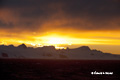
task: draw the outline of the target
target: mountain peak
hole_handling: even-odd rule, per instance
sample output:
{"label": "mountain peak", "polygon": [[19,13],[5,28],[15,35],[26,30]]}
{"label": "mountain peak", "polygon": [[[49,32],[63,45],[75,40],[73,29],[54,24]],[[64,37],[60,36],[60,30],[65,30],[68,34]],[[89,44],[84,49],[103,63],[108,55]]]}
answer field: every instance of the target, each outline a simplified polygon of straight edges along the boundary
{"label": "mountain peak", "polygon": [[14,47],[14,45],[10,45],[7,47]]}
{"label": "mountain peak", "polygon": [[18,46],[20,48],[27,48],[27,47],[24,43]]}
{"label": "mountain peak", "polygon": [[90,51],[91,49],[87,46],[82,46],[76,49],[78,49],[82,50],[83,51],[87,51],[85,50]]}

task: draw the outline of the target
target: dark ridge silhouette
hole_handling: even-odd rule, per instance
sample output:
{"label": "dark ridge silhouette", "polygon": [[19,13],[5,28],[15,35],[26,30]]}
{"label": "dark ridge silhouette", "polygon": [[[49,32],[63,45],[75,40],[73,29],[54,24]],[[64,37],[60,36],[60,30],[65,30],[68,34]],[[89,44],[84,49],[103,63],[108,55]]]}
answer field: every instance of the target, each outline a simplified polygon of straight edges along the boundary
{"label": "dark ridge silhouette", "polygon": [[0,45],[0,58],[18,58],[22,59],[20,58],[29,59],[29,58],[32,59],[30,58],[34,59],[32,58],[37,59],[96,59],[100,60],[98,59],[103,60],[101,59],[106,60],[106,59],[109,60],[107,59],[112,60],[110,59],[114,60],[112,59],[117,60],[115,59],[120,60],[120,55],[117,55],[109,53],[105,53],[101,51],[94,49],[93,50],[91,49],[87,46],[82,46],[77,48],[71,49],[70,50],[67,46],[67,49],[55,49],[55,47],[53,46],[46,46],[34,48],[32,47],[28,47],[24,44],[22,44],[16,47],[12,45],[7,45],[9,46],[4,45]]}

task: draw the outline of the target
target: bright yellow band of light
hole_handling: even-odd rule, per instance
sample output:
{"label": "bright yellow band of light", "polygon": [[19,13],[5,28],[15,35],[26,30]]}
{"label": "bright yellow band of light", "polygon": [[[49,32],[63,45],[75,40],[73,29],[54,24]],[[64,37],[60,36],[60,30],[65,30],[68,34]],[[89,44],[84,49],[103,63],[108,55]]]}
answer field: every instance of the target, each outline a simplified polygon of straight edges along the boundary
{"label": "bright yellow band of light", "polygon": [[47,37],[43,36],[45,37],[34,37],[36,40],[35,41],[29,40],[16,39],[4,38],[0,39],[0,44],[7,44],[5,45],[12,44],[20,44],[21,43],[30,44],[34,46],[37,45],[58,45],[65,44],[69,45],[76,44],[101,44],[114,45],[112,44],[116,45],[120,45],[120,40],[116,39],[94,39],[80,38],[72,38],[68,37],[54,36],[45,36]]}
{"label": "bright yellow band of light", "polygon": [[[22,34],[9,34],[11,35],[6,37],[7,34],[8,36],[8,33],[4,32],[3,34],[1,31],[0,36],[1,34],[0,39],[0,44],[10,45],[11,44],[15,45],[19,45],[23,43],[24,43],[29,46],[40,47],[46,45],[48,46],[51,45],[58,47],[61,45],[84,45],[84,44],[87,45],[120,45],[120,41],[119,37],[120,33],[118,32],[110,32],[112,33],[108,32],[83,32],[75,34],[74,35],[74,31],[72,32],[61,34],[56,32],[53,32],[46,34],[43,35],[35,34],[36,33],[28,35],[30,33],[25,33],[24,35]],[[13,35],[15,37],[10,36]],[[61,46],[63,47],[65,46]]]}

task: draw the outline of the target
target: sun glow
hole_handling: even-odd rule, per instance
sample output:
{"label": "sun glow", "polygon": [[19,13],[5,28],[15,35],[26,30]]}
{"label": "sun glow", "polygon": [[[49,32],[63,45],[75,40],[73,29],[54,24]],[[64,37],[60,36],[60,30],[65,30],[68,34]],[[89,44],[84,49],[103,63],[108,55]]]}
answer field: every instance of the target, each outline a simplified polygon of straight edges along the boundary
{"label": "sun glow", "polygon": [[52,45],[59,44],[66,44],[67,42],[65,39],[61,38],[52,37],[51,39],[50,37],[47,43],[50,44],[54,44]]}

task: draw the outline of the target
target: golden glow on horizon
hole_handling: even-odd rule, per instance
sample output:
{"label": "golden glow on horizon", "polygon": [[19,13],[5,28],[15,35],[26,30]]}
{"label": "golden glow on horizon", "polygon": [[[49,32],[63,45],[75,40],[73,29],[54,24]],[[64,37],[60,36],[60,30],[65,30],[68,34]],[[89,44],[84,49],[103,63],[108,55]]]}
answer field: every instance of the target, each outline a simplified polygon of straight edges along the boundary
{"label": "golden glow on horizon", "polygon": [[8,35],[8,34],[4,32],[3,34],[1,31],[0,35],[3,35],[0,38],[0,45],[3,44],[8,45],[12,44],[16,46],[21,44],[24,43],[28,46],[39,47],[52,45],[56,47],[57,48],[61,48],[61,49],[65,47],[61,45],[71,46],[69,45],[73,46],[71,45],[80,45],[78,44],[83,45],[120,45],[120,41],[119,36],[120,33],[118,32],[115,33],[115,31],[113,34],[108,32],[83,32],[75,34],[71,32],[72,33],[65,34],[67,33],[61,34],[57,32],[49,32],[46,34],[44,34],[40,35],[36,33],[37,34],[29,34],[28,36],[28,33],[20,34],[18,36],[17,32],[16,34],[12,34],[12,36],[8,36],[6,38],[6,35]]}
{"label": "golden glow on horizon", "polygon": [[91,44],[96,45],[94,44],[99,44],[106,45],[104,44],[111,45],[120,45],[120,40],[118,39],[107,39],[93,38],[81,38],[67,37],[68,36],[64,37],[66,36],[56,35],[47,35],[49,36],[36,37],[32,36],[34,37],[31,36],[34,40],[29,39],[31,40],[26,39],[12,38],[14,39],[7,37],[9,38],[1,38],[0,40],[0,44],[6,44],[4,45],[14,44],[14,45],[23,43],[28,44],[33,46],[37,46],[38,48],[38,46],[49,45],[58,45],[56,46],[63,44],[67,45],[78,44]]}

